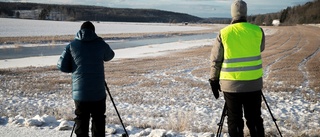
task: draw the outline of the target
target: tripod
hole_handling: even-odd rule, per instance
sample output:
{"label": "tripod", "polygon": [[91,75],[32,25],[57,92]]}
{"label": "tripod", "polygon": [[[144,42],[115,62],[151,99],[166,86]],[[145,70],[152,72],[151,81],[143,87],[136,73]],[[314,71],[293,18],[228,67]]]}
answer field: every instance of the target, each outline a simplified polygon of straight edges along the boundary
{"label": "tripod", "polygon": [[225,116],[227,116],[227,106],[225,102],[221,117],[220,121],[217,125],[219,126],[217,132],[216,137],[219,137],[221,134],[223,126],[223,121],[224,123]]}
{"label": "tripod", "polygon": [[261,94],[263,98],[263,100],[264,100],[270,114],[272,118],[279,133],[280,137],[282,137],[281,131],[280,130],[276,122],[277,121],[274,117],[271,111],[271,109],[270,109],[268,104],[265,98],[265,97],[261,91]]}
{"label": "tripod", "polygon": [[[119,113],[114,102],[109,89],[105,80],[105,87],[111,100],[113,105],[115,109],[119,119],[125,132],[125,134],[122,134],[122,137],[129,137],[129,136],[123,123]],[[74,131],[76,124],[77,123],[74,123],[70,137],[72,137],[72,135]]]}
{"label": "tripod", "polygon": [[[227,106],[225,102],[221,117],[220,121],[217,125],[219,126],[217,132],[216,137],[219,137],[221,135],[223,124],[225,117],[226,115],[227,117]],[[265,97],[261,91],[261,95],[264,101],[271,116],[279,133],[280,137],[282,137],[281,131],[280,130],[276,122],[277,121],[274,117],[268,104],[265,98]]]}
{"label": "tripod", "polygon": [[105,81],[105,86],[111,100],[115,109],[119,119],[125,132],[126,133],[121,136],[123,137],[129,137],[129,136],[123,123],[119,113],[114,102],[108,87],[106,82]]}

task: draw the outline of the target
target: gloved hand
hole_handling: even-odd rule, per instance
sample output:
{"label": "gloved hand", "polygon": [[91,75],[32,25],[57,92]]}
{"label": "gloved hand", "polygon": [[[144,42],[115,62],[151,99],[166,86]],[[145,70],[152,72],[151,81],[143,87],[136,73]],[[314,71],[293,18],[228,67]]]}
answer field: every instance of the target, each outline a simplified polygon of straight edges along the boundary
{"label": "gloved hand", "polygon": [[219,80],[215,80],[209,79],[209,82],[213,93],[216,99],[220,98],[219,97],[219,91],[221,91],[220,84],[219,85]]}

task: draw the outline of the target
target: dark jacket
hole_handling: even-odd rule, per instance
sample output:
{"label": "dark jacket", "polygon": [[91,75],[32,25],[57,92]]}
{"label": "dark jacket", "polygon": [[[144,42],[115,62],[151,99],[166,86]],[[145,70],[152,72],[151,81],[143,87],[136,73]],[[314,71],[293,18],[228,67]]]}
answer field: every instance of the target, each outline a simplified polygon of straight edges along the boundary
{"label": "dark jacket", "polygon": [[77,34],[74,40],[70,44],[66,46],[56,66],[63,72],[72,73],[72,83],[73,99],[79,101],[97,101],[102,99],[106,97],[105,87],[104,84],[105,80],[104,71],[104,61],[112,60],[115,54],[108,44],[101,38],[97,36],[95,32],[91,30],[87,29],[81,29]]}
{"label": "dark jacket", "polygon": [[[221,86],[221,90],[225,92],[231,92],[235,93],[244,92],[249,92],[261,90],[263,86],[263,80],[264,79],[260,78],[256,80],[244,81],[236,81],[226,80],[220,81]],[[223,59],[224,53],[224,47],[222,43],[220,33],[216,38],[215,42],[214,42],[210,57],[211,63],[210,79],[214,81],[219,81],[220,73],[222,65],[224,58]],[[261,42],[260,49],[261,53],[264,50],[265,46],[265,36],[262,28],[261,27],[262,34],[263,34]],[[246,20],[244,19],[241,19],[237,20],[233,20],[231,24],[246,22]]]}

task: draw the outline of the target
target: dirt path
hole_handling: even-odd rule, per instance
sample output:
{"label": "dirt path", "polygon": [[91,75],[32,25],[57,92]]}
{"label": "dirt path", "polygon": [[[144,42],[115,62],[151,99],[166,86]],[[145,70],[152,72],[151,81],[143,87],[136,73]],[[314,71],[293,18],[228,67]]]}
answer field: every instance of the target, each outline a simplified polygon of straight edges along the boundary
{"label": "dirt path", "polygon": [[320,92],[320,78],[319,80],[320,72],[320,43],[320,28],[316,27],[300,26],[291,26],[289,27],[278,27],[278,32],[271,36],[267,37],[266,46],[266,50],[262,53],[263,59],[263,64],[265,71],[265,75],[264,77],[266,82],[265,87],[269,89],[279,90],[286,91],[293,91],[300,90],[305,91],[310,90]]}
{"label": "dirt path", "polygon": [[[265,88],[270,91],[286,91],[291,92],[295,91],[310,92],[320,92],[320,28],[307,26],[290,26],[286,27],[265,27],[278,30],[275,34],[266,36],[266,49],[262,54],[263,60]],[[146,85],[142,83],[150,82],[150,79],[146,80],[142,77],[140,78],[133,74],[141,72],[146,73],[157,70],[170,75],[183,71],[187,71],[192,74],[193,77],[189,79],[186,77],[180,77],[179,80],[192,83],[198,86],[205,88],[205,85],[199,86],[199,77],[203,82],[208,78],[209,72],[209,57],[211,46],[206,46],[201,48],[186,50],[185,51],[154,58],[144,58],[132,60],[123,60],[123,66],[118,66],[123,69],[126,65],[130,68],[137,68],[135,69],[131,69],[132,73],[122,73],[115,75],[111,74],[113,78],[119,76],[120,81],[122,77],[130,75],[134,76],[134,81],[138,79],[144,79],[139,85]],[[116,67],[114,71],[119,70]],[[156,79],[153,83],[157,83]]]}

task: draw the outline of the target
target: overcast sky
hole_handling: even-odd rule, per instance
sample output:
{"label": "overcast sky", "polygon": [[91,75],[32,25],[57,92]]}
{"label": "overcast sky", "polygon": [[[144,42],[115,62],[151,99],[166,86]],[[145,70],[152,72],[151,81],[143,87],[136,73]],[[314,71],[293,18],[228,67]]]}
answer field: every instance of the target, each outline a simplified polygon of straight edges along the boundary
{"label": "overcast sky", "polygon": [[[230,17],[230,6],[233,0],[40,0],[42,1],[36,0],[0,0],[0,1],[23,2],[45,3],[64,4],[69,4],[94,5],[110,7],[121,8],[135,8],[152,9],[156,9],[176,12],[185,13],[196,16],[201,17]],[[246,0],[248,7],[248,15],[252,15],[268,13],[277,12],[290,6],[294,6],[296,5],[303,4],[309,1],[314,1],[312,0]]]}

